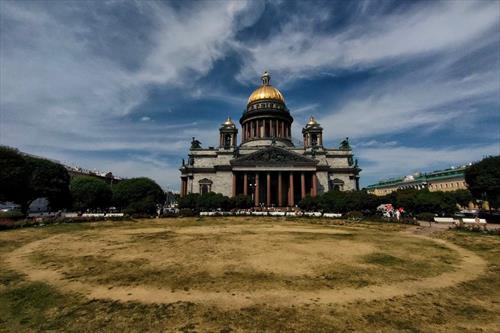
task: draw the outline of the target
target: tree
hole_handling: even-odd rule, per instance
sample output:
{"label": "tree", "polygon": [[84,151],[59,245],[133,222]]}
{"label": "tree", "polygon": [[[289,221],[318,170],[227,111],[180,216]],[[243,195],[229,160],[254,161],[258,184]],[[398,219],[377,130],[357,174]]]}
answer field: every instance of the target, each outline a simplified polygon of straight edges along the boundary
{"label": "tree", "polygon": [[70,190],[74,208],[83,211],[89,209],[104,209],[110,207],[112,200],[112,192],[110,186],[105,181],[89,176],[77,176],[70,181]]}
{"label": "tree", "polygon": [[70,204],[69,188],[68,187],[70,178],[68,172],[62,165],[45,159],[26,156],[11,148],[5,147],[0,147],[0,200],[11,200],[21,205],[23,212],[26,212],[31,202],[38,198],[44,197],[48,199],[50,203],[51,209],[58,209],[66,207]]}
{"label": "tree", "polygon": [[477,199],[486,200],[490,203],[490,207],[497,207],[500,201],[500,156],[490,156],[477,163],[474,164],[465,170],[465,180],[473,196]]}
{"label": "tree", "polygon": [[473,199],[471,192],[468,190],[461,189],[463,190],[458,190],[450,192],[447,193],[450,193],[454,198],[455,202],[461,206],[462,207],[467,207],[468,205]]}
{"label": "tree", "polygon": [[29,178],[30,172],[26,161],[23,155],[22,155],[16,150],[8,147],[0,146],[0,201],[12,201],[21,204],[27,201],[29,189]]}
{"label": "tree", "polygon": [[134,178],[121,181],[113,186],[113,201],[116,206],[130,214],[156,214],[156,204],[164,204],[165,196],[164,192],[158,184],[149,178],[142,177],[140,178]]}
{"label": "tree", "polygon": [[26,157],[30,174],[29,184],[30,192],[30,196],[28,200],[28,206],[34,200],[38,198],[44,197],[48,199],[52,210],[55,210],[67,207],[71,204],[69,188],[70,177],[65,167],[62,165],[42,158]]}
{"label": "tree", "polygon": [[318,197],[313,197],[309,195],[307,195],[298,203],[299,207],[303,210],[310,211],[314,211],[318,209],[319,203]]}
{"label": "tree", "polygon": [[254,204],[254,203],[251,196],[240,194],[233,198],[233,206],[236,208],[244,209],[251,208]]}

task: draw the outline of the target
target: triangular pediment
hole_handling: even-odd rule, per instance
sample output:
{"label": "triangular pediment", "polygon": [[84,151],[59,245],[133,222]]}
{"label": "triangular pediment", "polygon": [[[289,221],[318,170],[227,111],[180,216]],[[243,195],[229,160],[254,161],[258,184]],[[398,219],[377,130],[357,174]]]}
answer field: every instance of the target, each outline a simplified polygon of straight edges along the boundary
{"label": "triangular pediment", "polygon": [[315,160],[287,150],[279,147],[268,147],[232,160],[230,165],[239,166],[246,166],[250,165],[269,166],[315,166],[318,162]]}

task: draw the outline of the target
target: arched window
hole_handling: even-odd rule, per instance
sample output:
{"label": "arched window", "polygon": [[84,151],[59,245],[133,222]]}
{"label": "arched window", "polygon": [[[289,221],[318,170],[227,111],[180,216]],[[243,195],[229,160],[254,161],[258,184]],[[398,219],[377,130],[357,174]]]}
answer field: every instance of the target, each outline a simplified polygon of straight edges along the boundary
{"label": "arched window", "polygon": [[316,146],[318,141],[317,138],[317,134],[312,134],[311,137],[311,144],[312,146]]}
{"label": "arched window", "polygon": [[213,183],[210,179],[204,178],[199,181],[199,192],[200,194],[204,194],[208,193],[212,191],[211,187]]}
{"label": "arched window", "polygon": [[345,182],[340,179],[336,178],[332,180],[330,180],[330,188],[335,191],[343,191]]}
{"label": "arched window", "polygon": [[224,139],[224,148],[228,149],[231,145],[231,134],[225,134]]}

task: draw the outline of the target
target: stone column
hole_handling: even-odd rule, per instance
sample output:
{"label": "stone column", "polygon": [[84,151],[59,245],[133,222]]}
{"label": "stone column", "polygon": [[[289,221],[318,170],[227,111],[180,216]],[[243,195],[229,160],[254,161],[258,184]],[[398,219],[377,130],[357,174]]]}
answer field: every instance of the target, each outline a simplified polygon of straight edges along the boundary
{"label": "stone column", "polygon": [[285,123],[283,120],[281,123],[281,135],[284,139],[285,137]]}
{"label": "stone column", "polygon": [[301,199],[302,199],[306,196],[305,181],[305,175],[303,171],[301,174]]}
{"label": "stone column", "polygon": [[312,176],[312,197],[316,197],[317,195],[317,177],[315,171]]}
{"label": "stone column", "polygon": [[282,196],[283,194],[283,188],[282,175],[281,171],[279,172],[278,173],[278,206],[281,207],[283,206]]}
{"label": "stone column", "polygon": [[289,206],[293,207],[294,205],[294,181],[293,172],[290,172],[289,181]]}
{"label": "stone column", "polygon": [[245,196],[248,195],[248,176],[246,172],[244,174],[244,184],[243,184],[244,186],[243,193]]}
{"label": "stone column", "polygon": [[235,197],[236,196],[237,184],[237,180],[236,175],[234,172],[232,175],[232,197]]}
{"label": "stone column", "polygon": [[254,195],[255,201],[255,206],[259,206],[260,199],[259,196],[260,187],[259,184],[259,175],[257,172],[255,175],[255,197]]}
{"label": "stone column", "polygon": [[267,181],[266,183],[267,187],[266,196],[267,206],[270,207],[271,205],[271,175],[269,171],[267,174]]}

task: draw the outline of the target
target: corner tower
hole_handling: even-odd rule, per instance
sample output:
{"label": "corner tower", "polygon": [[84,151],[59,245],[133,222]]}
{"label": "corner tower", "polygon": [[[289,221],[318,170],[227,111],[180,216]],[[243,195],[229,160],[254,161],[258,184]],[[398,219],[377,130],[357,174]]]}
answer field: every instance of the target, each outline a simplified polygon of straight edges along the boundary
{"label": "corner tower", "polygon": [[322,147],[323,145],[322,135],[323,129],[320,125],[315,119],[315,118],[311,116],[308,122],[302,131],[304,144],[304,149]]}
{"label": "corner tower", "polygon": [[219,129],[220,137],[219,147],[224,149],[228,149],[235,148],[237,145],[237,133],[238,131],[235,125],[230,117],[228,117],[226,121],[223,123]]}
{"label": "corner tower", "polygon": [[291,126],[293,119],[286,106],[284,97],[280,91],[274,87],[270,85],[271,76],[267,71],[262,76],[262,85],[255,90],[249,97],[246,109],[240,119],[240,123],[242,127],[242,146],[268,146],[274,143],[279,146],[288,147],[293,147],[291,131]]}

